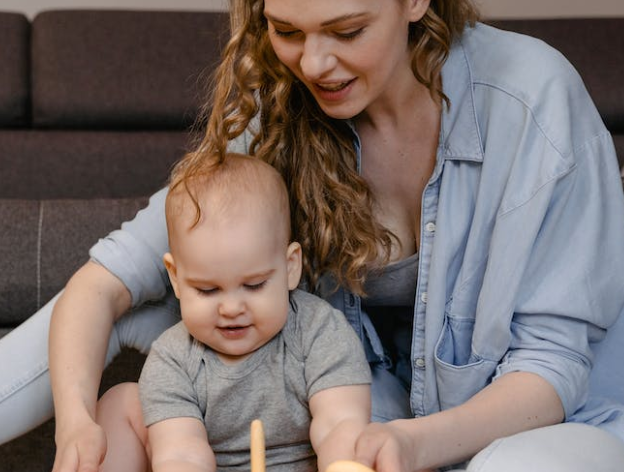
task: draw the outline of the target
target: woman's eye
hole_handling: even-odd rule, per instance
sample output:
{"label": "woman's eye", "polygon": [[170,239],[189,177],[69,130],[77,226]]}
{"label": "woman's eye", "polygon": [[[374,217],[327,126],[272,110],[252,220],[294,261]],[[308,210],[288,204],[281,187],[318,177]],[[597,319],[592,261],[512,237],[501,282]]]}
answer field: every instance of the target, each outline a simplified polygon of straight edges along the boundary
{"label": "woman's eye", "polygon": [[266,282],[267,281],[263,281],[255,284],[245,284],[245,288],[248,290],[253,291],[259,290],[265,286]]}
{"label": "woman's eye", "polygon": [[363,27],[352,31],[342,32],[338,32],[334,34],[341,39],[348,40],[354,39],[361,34],[364,30],[364,28]]}
{"label": "woman's eye", "polygon": [[290,38],[294,36],[297,32],[296,30],[289,30],[289,31],[274,29],[274,31],[275,35],[281,37],[286,38]]}

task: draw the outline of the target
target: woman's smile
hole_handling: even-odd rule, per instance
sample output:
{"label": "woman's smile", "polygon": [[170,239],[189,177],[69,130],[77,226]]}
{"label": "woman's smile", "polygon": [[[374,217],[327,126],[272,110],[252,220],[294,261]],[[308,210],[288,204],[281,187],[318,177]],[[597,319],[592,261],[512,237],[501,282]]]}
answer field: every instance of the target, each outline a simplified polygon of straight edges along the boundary
{"label": "woman's smile", "polygon": [[326,83],[322,84],[318,83],[313,85],[313,91],[319,100],[328,101],[340,101],[346,99],[353,87],[356,79],[353,79],[343,82]]}

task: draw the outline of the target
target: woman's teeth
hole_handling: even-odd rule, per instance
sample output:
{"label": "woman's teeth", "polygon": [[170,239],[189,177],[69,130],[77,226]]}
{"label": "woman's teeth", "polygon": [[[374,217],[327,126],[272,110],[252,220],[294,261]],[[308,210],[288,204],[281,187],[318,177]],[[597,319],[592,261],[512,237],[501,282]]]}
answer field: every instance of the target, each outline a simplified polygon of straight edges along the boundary
{"label": "woman's teeth", "polygon": [[349,83],[348,80],[347,82],[343,82],[335,84],[328,84],[318,85],[321,89],[332,92],[338,91],[346,87]]}

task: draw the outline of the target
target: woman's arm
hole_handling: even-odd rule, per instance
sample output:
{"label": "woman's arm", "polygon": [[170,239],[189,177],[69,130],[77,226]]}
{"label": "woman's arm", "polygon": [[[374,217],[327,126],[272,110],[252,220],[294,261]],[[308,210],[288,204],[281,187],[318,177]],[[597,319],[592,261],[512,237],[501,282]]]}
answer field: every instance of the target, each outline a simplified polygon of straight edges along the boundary
{"label": "woman's arm", "polygon": [[563,407],[555,390],[547,381],[533,373],[513,372],[504,375],[477,394],[464,404],[442,412],[419,418],[393,421],[385,424],[375,423],[370,425],[359,438],[356,445],[356,460],[373,468],[378,472],[411,472],[425,468],[454,464],[470,458],[496,439],[523,431],[559,423],[564,419]]}
{"label": "woman's arm", "polygon": [[311,441],[318,458],[318,471],[323,472],[329,464],[337,460],[353,460],[355,456],[355,442],[370,420],[371,402],[369,385],[354,385],[348,386],[335,387],[322,390],[312,396],[310,400],[310,408],[312,419],[310,430]]}
{"label": "woman's arm", "polygon": [[87,472],[96,471],[105,454],[106,442],[103,431],[95,422],[95,405],[109,339],[113,323],[132,306],[130,294],[122,282],[105,268],[93,262],[87,262],[70,280],[55,307],[51,319],[49,348],[50,370],[56,417],[56,437],[57,451],[53,472]]}

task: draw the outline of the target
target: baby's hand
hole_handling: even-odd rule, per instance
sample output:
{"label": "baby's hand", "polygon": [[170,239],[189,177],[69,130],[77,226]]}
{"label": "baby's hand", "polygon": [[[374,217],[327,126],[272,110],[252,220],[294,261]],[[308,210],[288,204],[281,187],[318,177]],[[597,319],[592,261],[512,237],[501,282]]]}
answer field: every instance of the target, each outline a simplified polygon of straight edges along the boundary
{"label": "baby's hand", "polygon": [[327,468],[325,472],[375,472],[375,471],[364,465],[358,462],[349,460],[339,460],[331,463]]}
{"label": "baby's hand", "polygon": [[[362,464],[355,461],[345,460],[340,460],[332,463],[327,467],[326,472],[375,472],[374,470]],[[436,469],[423,469],[418,472],[436,472]]]}

